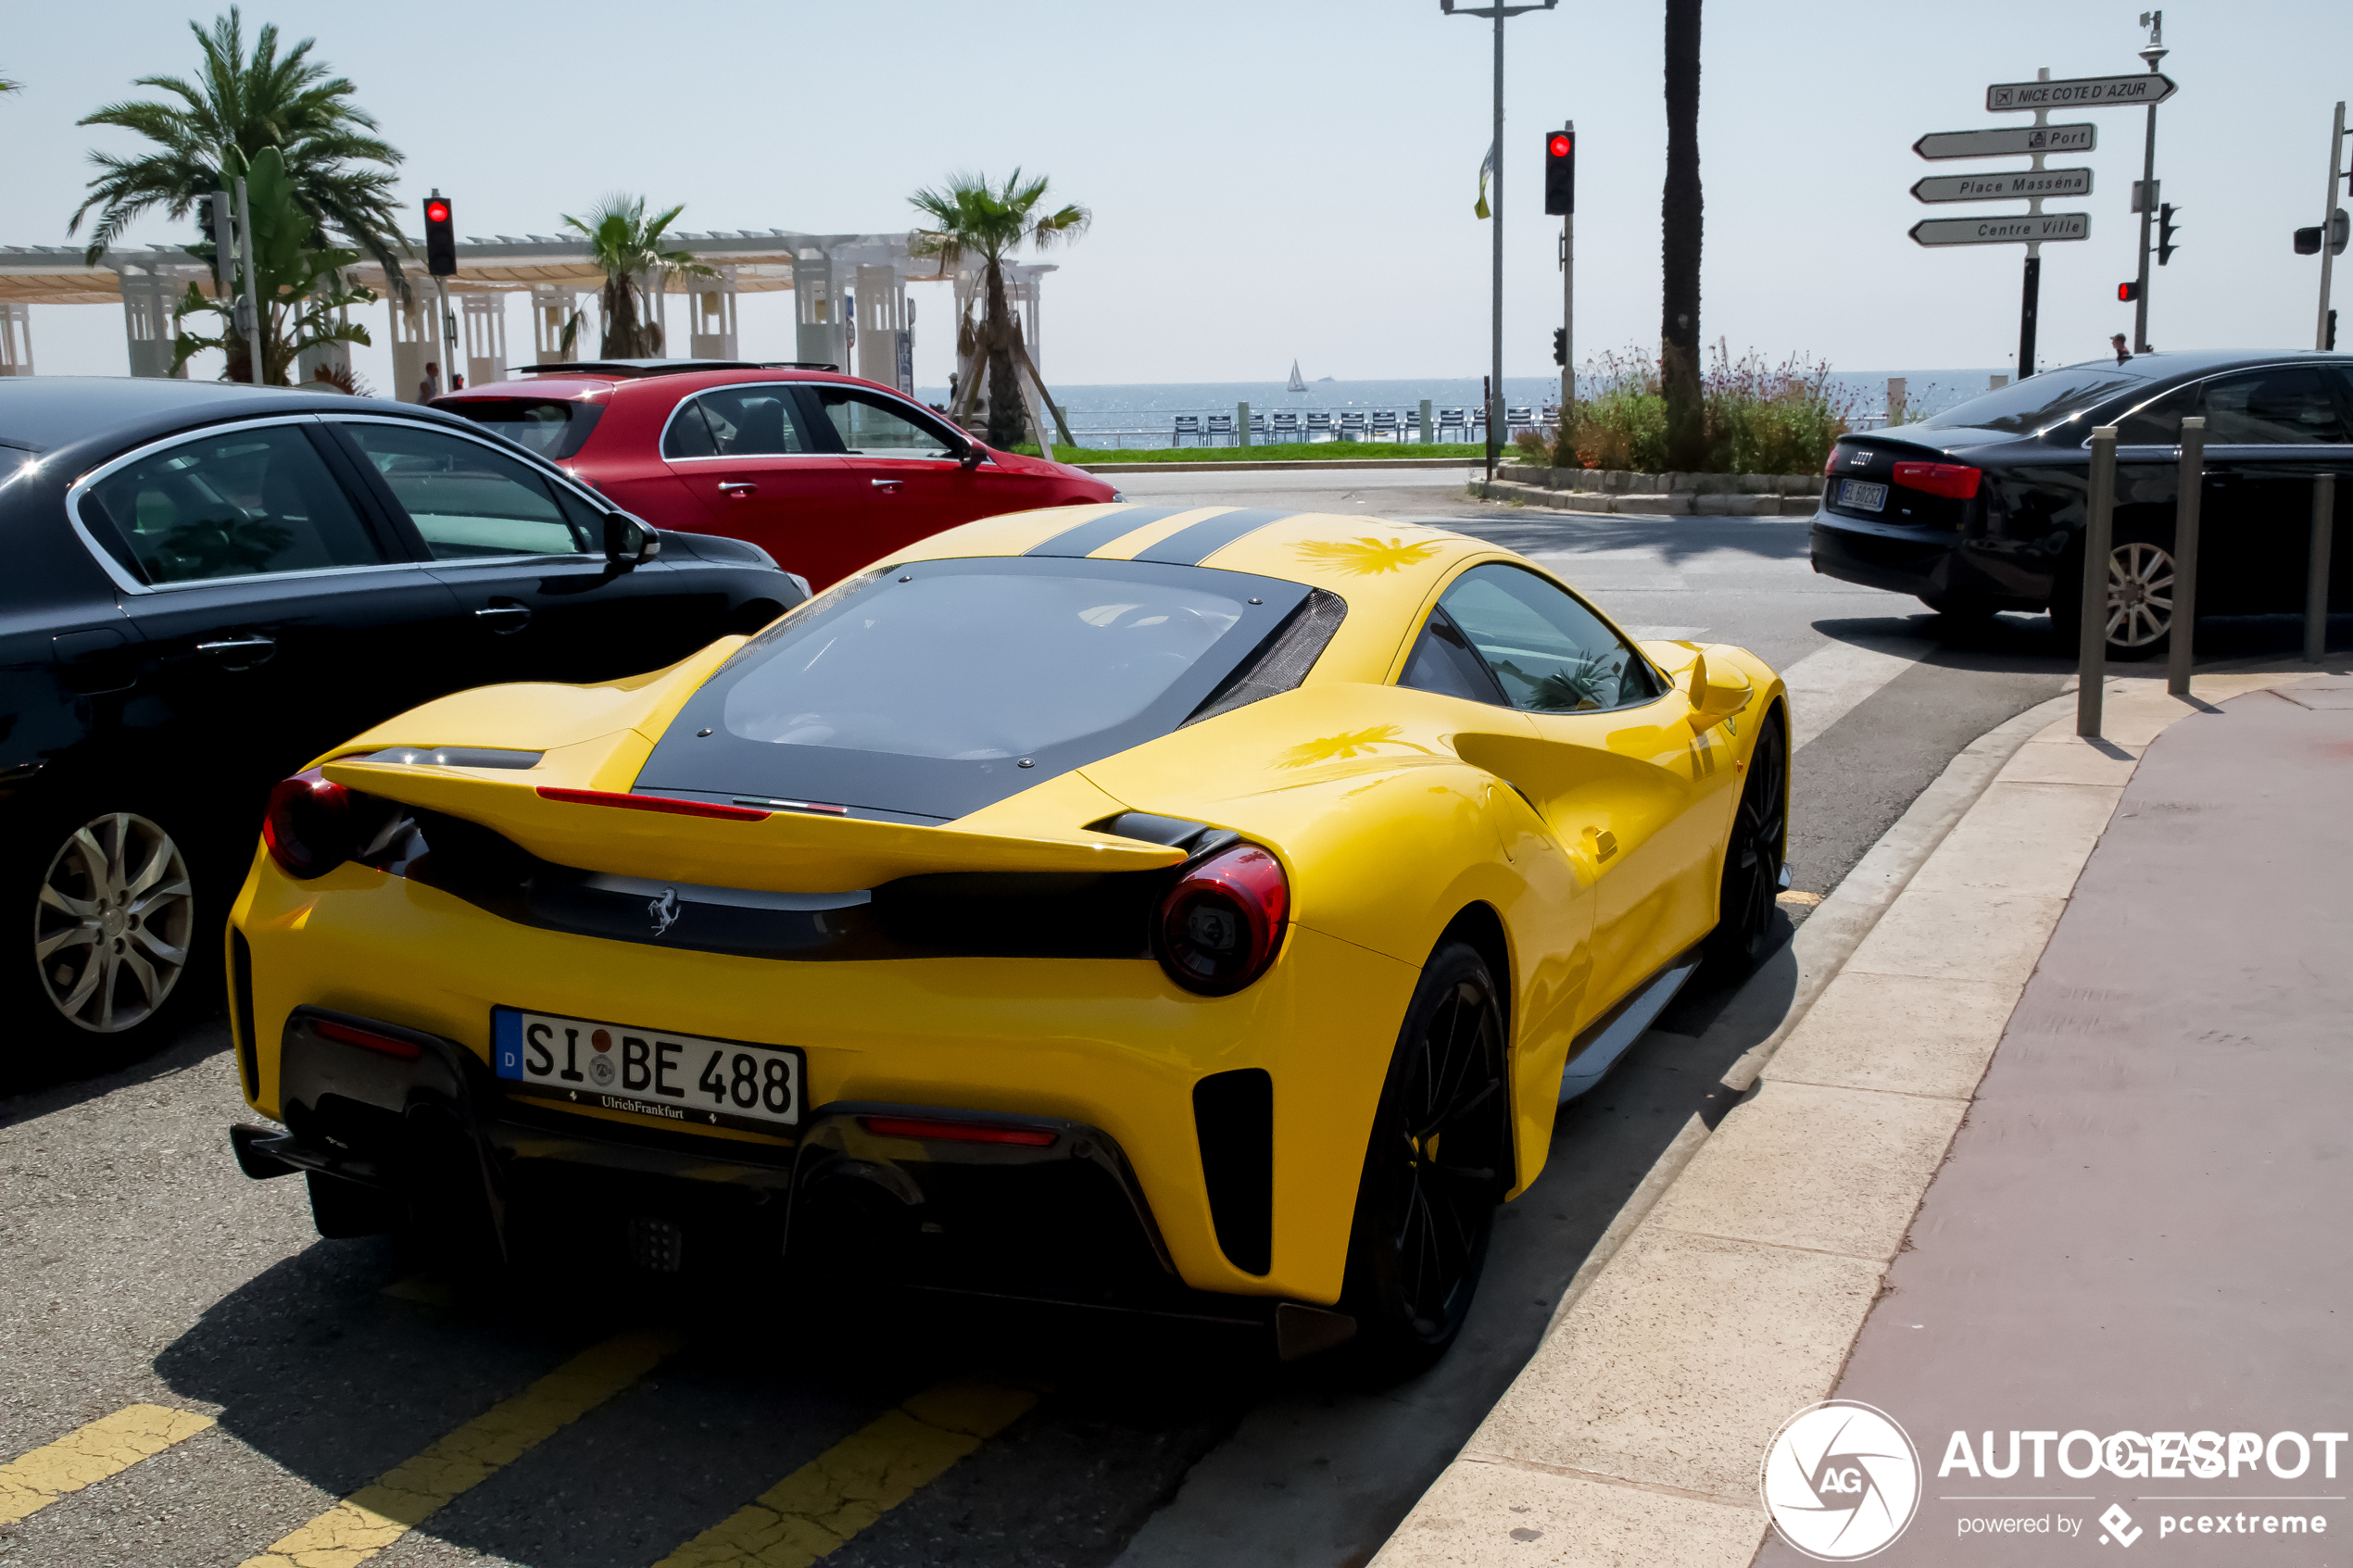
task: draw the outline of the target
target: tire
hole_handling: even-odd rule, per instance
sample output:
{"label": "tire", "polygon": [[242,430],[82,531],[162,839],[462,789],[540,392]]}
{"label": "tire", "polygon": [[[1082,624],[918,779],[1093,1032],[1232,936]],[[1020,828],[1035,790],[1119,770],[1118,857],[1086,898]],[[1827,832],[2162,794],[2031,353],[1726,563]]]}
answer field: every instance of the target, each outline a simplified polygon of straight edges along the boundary
{"label": "tire", "polygon": [[[2119,662],[2135,662],[2162,655],[2169,648],[2172,617],[2174,565],[2168,539],[2157,538],[2142,528],[2124,530],[2111,546],[2109,568],[2109,622],[2106,658]],[[2081,557],[2078,553],[2056,577],[2050,614],[2060,654],[2072,657],[2078,647],[2081,621]]]}
{"label": "tire", "polygon": [[1768,714],[1747,762],[1746,777],[1727,841],[1719,886],[1719,918],[1706,943],[1706,958],[1739,973],[1754,969],[1771,950],[1781,873],[1786,856],[1788,750],[1784,727],[1778,709]]}
{"label": "tire", "polygon": [[1357,1334],[1344,1354],[1362,1381],[1384,1385],[1426,1369],[1445,1352],[1460,1331],[1486,1261],[1495,1209],[1511,1180],[1503,1006],[1485,960],[1467,944],[1447,940],[1434,953],[1415,991],[1390,1064],[1368,1143],[1353,1226],[1341,1309],[1356,1319]]}
{"label": "tire", "polygon": [[1,921],[0,964],[0,1001],[20,1028],[16,1077],[35,1070],[44,1078],[81,1077],[110,1069],[156,1048],[220,998],[220,935],[228,899],[214,893],[220,878],[208,873],[214,859],[174,814],[53,807],[34,809],[0,859],[0,907],[20,911]]}

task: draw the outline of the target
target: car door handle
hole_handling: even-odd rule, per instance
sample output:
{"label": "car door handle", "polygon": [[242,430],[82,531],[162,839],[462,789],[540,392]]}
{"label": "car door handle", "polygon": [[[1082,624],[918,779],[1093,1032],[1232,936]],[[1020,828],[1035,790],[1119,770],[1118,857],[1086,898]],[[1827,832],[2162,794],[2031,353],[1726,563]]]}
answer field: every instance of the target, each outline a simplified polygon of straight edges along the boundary
{"label": "car door handle", "polygon": [[895,490],[901,485],[902,481],[895,479],[885,479],[878,478],[870,480],[870,486],[876,488]]}
{"label": "car door handle", "polygon": [[720,492],[732,497],[739,498],[756,494],[758,487],[754,482],[719,482],[717,487]]}
{"label": "car door handle", "polygon": [[195,645],[196,651],[213,658],[227,659],[241,659],[253,662],[261,662],[274,653],[275,640],[263,634],[237,638],[230,638],[201,642]]}
{"label": "car door handle", "polygon": [[495,603],[473,610],[475,616],[488,624],[494,633],[503,634],[520,631],[530,621],[533,613],[528,607],[515,603]]}

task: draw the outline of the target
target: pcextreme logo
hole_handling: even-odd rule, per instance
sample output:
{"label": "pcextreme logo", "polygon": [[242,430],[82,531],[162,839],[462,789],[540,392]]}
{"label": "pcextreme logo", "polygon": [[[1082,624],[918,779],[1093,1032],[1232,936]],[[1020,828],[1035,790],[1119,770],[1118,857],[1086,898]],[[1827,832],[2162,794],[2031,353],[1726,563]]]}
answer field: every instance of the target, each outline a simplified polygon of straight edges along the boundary
{"label": "pcextreme logo", "polygon": [[1920,1501],[1922,1464],[1905,1429],[1883,1411],[1857,1401],[1830,1400],[1802,1410],[1784,1424],[1768,1449],[1760,1474],[1760,1496],[1778,1530],[1793,1548],[1817,1561],[1843,1562],[1868,1559],[1896,1540],[1909,1524]]}

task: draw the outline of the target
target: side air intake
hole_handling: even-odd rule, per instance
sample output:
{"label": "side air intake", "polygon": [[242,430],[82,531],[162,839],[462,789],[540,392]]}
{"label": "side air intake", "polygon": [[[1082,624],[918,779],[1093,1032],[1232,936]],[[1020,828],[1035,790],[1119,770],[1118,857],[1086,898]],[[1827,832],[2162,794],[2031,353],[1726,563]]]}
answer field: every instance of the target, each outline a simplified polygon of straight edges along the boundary
{"label": "side air intake", "polygon": [[1220,1248],[1236,1266],[1250,1274],[1264,1275],[1271,1269],[1273,1087],[1270,1074],[1263,1069],[1243,1069],[1214,1074],[1196,1083],[1193,1098],[1206,1189]]}

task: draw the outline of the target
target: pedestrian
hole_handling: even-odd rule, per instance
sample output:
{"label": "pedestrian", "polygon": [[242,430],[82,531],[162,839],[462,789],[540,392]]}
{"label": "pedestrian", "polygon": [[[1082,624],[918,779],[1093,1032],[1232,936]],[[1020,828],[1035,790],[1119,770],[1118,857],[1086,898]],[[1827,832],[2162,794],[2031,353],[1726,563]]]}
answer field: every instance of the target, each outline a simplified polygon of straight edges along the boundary
{"label": "pedestrian", "polygon": [[2127,362],[2132,356],[2129,351],[2127,337],[2121,332],[2112,335],[2111,342],[2116,355],[2117,362],[2121,365]]}
{"label": "pedestrian", "polygon": [[418,402],[428,403],[440,395],[440,374],[437,363],[430,361],[425,364],[423,378],[420,384]]}

